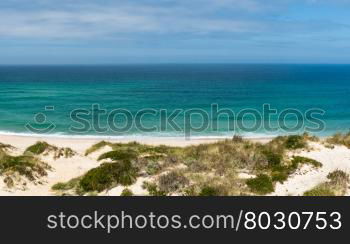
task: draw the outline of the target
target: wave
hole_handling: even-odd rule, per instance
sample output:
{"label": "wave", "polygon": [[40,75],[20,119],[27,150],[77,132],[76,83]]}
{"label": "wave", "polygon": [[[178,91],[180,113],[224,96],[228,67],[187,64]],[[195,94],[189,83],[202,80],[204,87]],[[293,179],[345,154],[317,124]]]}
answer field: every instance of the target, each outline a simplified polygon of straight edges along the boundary
{"label": "wave", "polygon": [[[213,135],[197,135],[185,136],[181,133],[154,133],[140,134],[142,133],[137,134],[119,135],[118,136],[114,135],[74,135],[62,133],[42,134],[30,133],[22,132],[0,131],[0,135],[7,136],[33,137],[46,138],[64,138],[71,139],[69,138],[76,139],[93,139],[116,140],[130,140],[159,138],[164,139],[194,139],[198,140],[211,139],[229,139],[233,137],[234,133],[224,133]],[[278,136],[280,134],[254,133],[249,132],[249,133],[240,134],[238,135],[248,139],[252,139],[271,138]]]}

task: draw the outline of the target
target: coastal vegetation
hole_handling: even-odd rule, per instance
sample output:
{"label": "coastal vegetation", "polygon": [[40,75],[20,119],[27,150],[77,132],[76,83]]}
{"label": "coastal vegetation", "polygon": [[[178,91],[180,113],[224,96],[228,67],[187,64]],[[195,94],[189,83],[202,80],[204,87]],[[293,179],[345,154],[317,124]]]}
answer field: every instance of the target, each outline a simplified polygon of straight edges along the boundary
{"label": "coastal vegetation", "polygon": [[253,192],[264,195],[265,194],[270,193],[274,191],[273,181],[272,181],[271,177],[265,174],[259,174],[256,178],[247,180],[247,182],[246,182],[248,186],[251,190]]}
{"label": "coastal vegetation", "polygon": [[94,145],[88,149],[86,150],[85,155],[86,156],[87,156],[92,153],[93,153],[106,146],[109,146],[114,144],[104,141],[102,141]]}
{"label": "coastal vegetation", "polygon": [[[57,195],[83,195],[87,196],[104,194],[115,187],[125,188],[119,195],[124,196],[138,195],[142,184],[143,192],[151,196],[202,196],[263,195],[272,194],[291,177],[300,173],[303,166],[308,165],[303,170],[315,170],[324,166],[321,162],[304,156],[308,151],[313,150],[314,142],[319,142],[318,138],[303,134],[277,137],[265,143],[254,142],[235,135],[232,139],[184,147],[144,145],[136,142],[124,143],[115,143],[103,141],[91,146],[84,152],[91,165],[83,173],[65,182],[56,182],[51,185],[51,190]],[[6,186],[10,188],[14,186],[19,182],[27,182],[40,183],[52,168],[42,160],[50,160],[45,156],[52,155],[54,159],[72,157],[77,153],[70,148],[53,146],[43,141],[39,141],[25,149],[21,155],[12,145],[0,143],[0,174]],[[337,170],[330,173],[326,181],[305,192],[304,196],[340,196],[346,194],[349,186],[349,177],[346,172]],[[336,135],[321,141],[323,143],[346,146],[348,135]]]}
{"label": "coastal vegetation", "polygon": [[68,191],[73,189],[77,187],[79,183],[80,179],[80,177],[79,177],[71,179],[67,182],[63,183],[61,182],[57,183],[52,186],[52,190],[57,191]]}
{"label": "coastal vegetation", "polygon": [[[114,143],[102,141],[87,149],[85,155],[89,155],[107,146],[111,150],[97,156],[97,160],[102,162],[99,166],[90,170],[73,182],[63,183],[53,186],[53,190],[73,190],[77,193],[84,195],[93,192],[99,193],[117,186],[130,186],[135,183],[137,178],[142,176],[148,179],[142,186],[151,196],[179,195],[184,196],[215,196],[238,195],[263,195],[273,192],[277,182],[283,183],[292,174],[305,163],[316,168],[323,165],[313,159],[297,156],[289,156],[287,153],[308,148],[308,141],[316,139],[304,133],[304,135],[279,136],[265,144],[252,142],[237,136],[230,140],[225,140],[212,143],[184,147],[156,146],[145,145],[136,142],[126,143]],[[239,173],[244,171],[248,172],[254,177],[247,180],[239,177]]]}
{"label": "coastal vegetation", "polygon": [[349,132],[345,134],[338,133],[328,138],[327,138],[326,142],[330,144],[337,145],[343,145],[347,147],[348,148],[350,148],[350,132]]}
{"label": "coastal vegetation", "polygon": [[25,152],[23,155],[15,156],[9,154],[9,150],[15,148],[10,145],[0,144],[0,175],[4,177],[4,182],[8,188],[12,188],[19,182],[24,182],[25,179],[36,183],[42,177],[47,175],[47,171],[51,169],[49,165],[43,162],[38,158],[34,156],[28,155]]}
{"label": "coastal vegetation", "polygon": [[329,173],[327,177],[328,181],[325,182],[318,185],[310,190],[305,192],[304,196],[344,196],[348,188],[349,182],[349,176],[346,172],[339,170],[337,170],[330,173]]}
{"label": "coastal vegetation", "polygon": [[132,191],[130,189],[126,188],[122,191],[122,192],[120,196],[129,197],[134,195]]}
{"label": "coastal vegetation", "polygon": [[14,149],[16,148],[12,146],[12,145],[0,143],[0,152],[8,151]]}
{"label": "coastal vegetation", "polygon": [[137,176],[137,170],[130,161],[124,160],[126,161],[122,161],[113,163],[104,163],[100,166],[89,171],[80,179],[79,185],[84,192],[96,191],[100,192],[111,187],[111,186],[115,186],[119,184],[124,186],[128,186],[133,184],[136,180]]}
{"label": "coastal vegetation", "polygon": [[62,157],[66,158],[70,158],[77,154],[70,148],[67,147],[61,148],[51,145],[46,142],[39,141],[33,145],[29,146],[25,151],[26,153],[30,153],[36,155],[48,155],[49,153],[53,153],[53,155],[54,159],[58,159]]}

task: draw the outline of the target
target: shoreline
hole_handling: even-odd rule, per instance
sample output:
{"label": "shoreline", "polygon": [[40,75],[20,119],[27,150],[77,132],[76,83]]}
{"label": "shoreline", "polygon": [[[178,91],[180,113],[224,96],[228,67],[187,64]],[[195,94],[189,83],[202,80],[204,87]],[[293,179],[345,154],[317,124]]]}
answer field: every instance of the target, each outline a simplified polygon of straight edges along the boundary
{"label": "shoreline", "polygon": [[[69,147],[76,148],[77,146],[81,147],[82,145],[86,146],[90,146],[104,140],[106,141],[113,142],[127,143],[135,141],[142,144],[153,145],[180,146],[180,147],[184,146],[195,145],[206,143],[211,143],[227,139],[231,139],[231,137],[193,137],[189,138],[179,137],[122,137],[118,138],[114,137],[67,137],[42,135],[6,135],[0,134],[0,142],[10,144],[18,147],[29,146],[39,141],[43,141],[60,146],[64,145]],[[275,137],[242,137],[245,139],[250,140],[256,142],[266,143]]]}
{"label": "shoreline", "polygon": [[[22,146],[25,145],[29,146],[39,141],[45,141],[52,144],[56,144],[58,146],[67,145],[73,148],[77,146],[77,142],[84,145],[90,146],[101,141],[107,141],[115,143],[125,143],[136,142],[148,145],[156,145],[176,146],[183,147],[193,145],[197,145],[205,143],[211,143],[224,140],[230,140],[234,136],[192,136],[187,138],[182,136],[128,136],[130,135],[122,136],[110,136],[88,135],[69,135],[47,134],[43,135],[35,134],[15,133],[8,132],[0,132],[0,142]],[[246,136],[242,135],[243,139],[259,143],[267,143],[280,135],[266,135]],[[330,136],[316,136],[322,140]]]}

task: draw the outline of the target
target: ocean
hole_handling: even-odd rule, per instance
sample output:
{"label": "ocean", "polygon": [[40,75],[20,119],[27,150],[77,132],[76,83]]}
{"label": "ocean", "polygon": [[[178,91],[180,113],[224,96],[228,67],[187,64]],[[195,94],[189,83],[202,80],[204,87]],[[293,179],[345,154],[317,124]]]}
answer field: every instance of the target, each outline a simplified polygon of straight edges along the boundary
{"label": "ocean", "polygon": [[[236,134],[249,137],[260,137],[309,132],[321,136],[331,135],[337,132],[348,132],[350,127],[350,65],[313,65],[193,64],[164,64],[162,65],[64,66],[0,66],[0,134],[18,134],[27,135],[38,134],[50,136],[113,137],[176,137],[183,136],[206,137],[230,137]],[[274,113],[266,114],[265,108],[270,109]]]}

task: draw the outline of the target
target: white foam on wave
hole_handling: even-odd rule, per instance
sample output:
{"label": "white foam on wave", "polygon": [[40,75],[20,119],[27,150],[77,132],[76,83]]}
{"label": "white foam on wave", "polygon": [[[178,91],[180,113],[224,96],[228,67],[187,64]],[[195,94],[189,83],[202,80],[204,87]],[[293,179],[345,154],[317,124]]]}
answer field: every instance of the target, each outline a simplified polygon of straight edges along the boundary
{"label": "white foam on wave", "polygon": [[[61,133],[45,134],[40,134],[20,132],[0,131],[0,135],[9,136],[33,137],[48,138],[64,138],[71,139],[69,138],[76,139],[90,139],[121,140],[125,140],[150,139],[154,138],[169,139],[178,139],[182,140],[185,139],[196,139],[200,140],[211,139],[227,139],[231,138],[235,134],[229,133],[224,133],[217,135],[192,135],[188,137],[181,133],[163,133],[141,134],[115,135],[75,135],[67,134],[60,132]],[[272,138],[278,135],[265,134],[263,133],[248,133],[244,134],[238,134],[245,138],[251,139],[268,138]]]}

